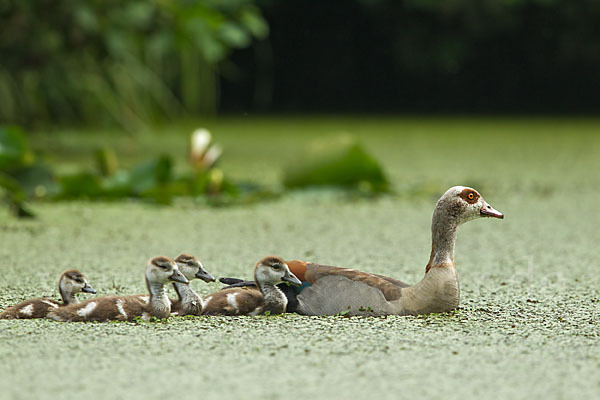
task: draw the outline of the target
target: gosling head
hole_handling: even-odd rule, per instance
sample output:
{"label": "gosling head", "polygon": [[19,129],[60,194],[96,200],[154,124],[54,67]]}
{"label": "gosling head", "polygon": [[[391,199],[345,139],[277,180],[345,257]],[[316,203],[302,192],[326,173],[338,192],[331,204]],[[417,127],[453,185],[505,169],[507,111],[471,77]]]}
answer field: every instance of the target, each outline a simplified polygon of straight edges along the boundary
{"label": "gosling head", "polygon": [[178,256],[175,261],[181,273],[189,280],[195,279],[197,278],[202,280],[205,282],[214,282],[215,278],[209,273],[205,270],[201,262],[195,257],[191,255],[185,253]]}
{"label": "gosling head", "polygon": [[483,197],[474,189],[462,186],[456,186],[447,190],[443,196],[439,199],[434,212],[434,218],[437,213],[443,213],[445,218],[452,218],[459,224],[461,224],[480,217],[489,217],[503,219],[504,215],[495,209],[485,201]]}
{"label": "gosling head", "polygon": [[74,269],[72,270],[68,270],[63,273],[59,281],[59,287],[62,293],[70,293],[75,294],[80,292],[84,292],[94,294],[97,292],[89,285],[85,276],[79,271]]}
{"label": "gosling head", "polygon": [[295,275],[291,273],[287,264],[280,257],[272,256],[268,256],[259,261],[256,265],[254,274],[256,282],[262,284],[268,284],[275,285],[282,282],[286,282],[299,287],[302,283]]}
{"label": "gosling head", "polygon": [[149,282],[165,284],[170,281],[185,283],[189,283],[188,279],[180,272],[175,261],[168,257],[160,256],[150,260],[146,269],[146,276]]}

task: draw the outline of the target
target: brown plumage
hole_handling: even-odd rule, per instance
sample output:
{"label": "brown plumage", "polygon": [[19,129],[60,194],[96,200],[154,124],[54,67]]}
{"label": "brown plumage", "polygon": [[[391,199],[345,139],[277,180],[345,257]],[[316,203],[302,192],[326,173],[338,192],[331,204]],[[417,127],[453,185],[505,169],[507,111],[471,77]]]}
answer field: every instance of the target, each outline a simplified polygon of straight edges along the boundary
{"label": "brown plumage", "polygon": [[149,294],[147,297],[137,295],[129,296],[110,296],[92,299],[82,303],[67,306],[51,311],[47,316],[57,321],[70,322],[95,321],[130,321],[140,317],[146,321],[153,317],[161,319],[169,316],[171,311],[170,302],[164,290],[164,285],[170,281],[175,281],[184,283],[188,282],[178,269],[177,264],[171,259],[167,257],[157,257],[150,260],[145,271],[145,279]]}
{"label": "brown plumage", "polygon": [[[237,288],[225,289],[205,297],[204,300],[205,305],[202,315],[226,315],[230,316],[241,315],[257,315],[262,313],[265,301],[264,296],[258,288],[254,287]],[[234,299],[235,303],[233,305],[231,300]]]}
{"label": "brown plumage", "polygon": [[214,293],[204,298],[203,315],[227,315],[231,316],[238,315],[280,314],[286,311],[287,299],[283,293],[276,285],[282,282],[288,282],[294,285],[300,285],[298,278],[291,273],[288,267],[280,257],[270,256],[264,258],[257,263],[254,270],[254,276],[257,289],[249,287],[231,288]]}
{"label": "brown plumage", "polygon": [[0,319],[22,319],[45,318],[49,311],[71,304],[80,302],[76,296],[79,292],[96,293],[96,291],[88,284],[87,280],[83,274],[77,270],[67,270],[61,274],[58,284],[59,292],[63,301],[61,302],[48,298],[38,298],[27,300],[16,305],[9,307],[0,314]]}

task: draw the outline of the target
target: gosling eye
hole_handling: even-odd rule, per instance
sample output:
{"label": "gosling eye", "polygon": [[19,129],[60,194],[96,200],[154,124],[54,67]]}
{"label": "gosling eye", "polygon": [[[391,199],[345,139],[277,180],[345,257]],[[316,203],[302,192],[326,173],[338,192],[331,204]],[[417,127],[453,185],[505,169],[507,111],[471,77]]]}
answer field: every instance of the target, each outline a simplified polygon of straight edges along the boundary
{"label": "gosling eye", "polygon": [[194,266],[194,261],[192,260],[190,260],[185,263],[189,266]]}
{"label": "gosling eye", "polygon": [[280,264],[276,264],[272,265],[272,268],[275,270],[280,270],[282,269],[282,265]]}

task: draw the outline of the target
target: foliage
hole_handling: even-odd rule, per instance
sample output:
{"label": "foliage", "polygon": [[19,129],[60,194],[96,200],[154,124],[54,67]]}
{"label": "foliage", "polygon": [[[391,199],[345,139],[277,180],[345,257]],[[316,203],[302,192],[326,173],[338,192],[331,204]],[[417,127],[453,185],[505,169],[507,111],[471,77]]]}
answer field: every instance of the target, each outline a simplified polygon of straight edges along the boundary
{"label": "foliage", "polygon": [[388,190],[388,182],[380,165],[373,157],[366,152],[361,144],[349,137],[339,137],[332,140],[317,140],[298,158],[301,162],[296,161],[288,166],[285,171],[284,184],[288,187],[293,188],[315,186],[329,186],[352,187],[367,192],[380,192]]}
{"label": "foliage", "polygon": [[217,99],[217,75],[220,63],[226,60],[232,49],[249,46],[253,40],[267,37],[268,28],[258,8],[249,0],[137,0],[124,2],[113,0],[69,0],[58,2],[46,0],[0,0],[0,113],[0,120],[26,125],[34,121],[69,122],[116,122],[129,129],[133,129],[156,116],[172,116],[184,111],[208,113],[214,111]]}
{"label": "foliage", "polygon": [[[139,199],[159,204],[171,204],[174,198],[190,197],[201,203],[216,206],[236,204],[245,204],[278,197],[281,191],[251,182],[235,182],[227,178],[217,165],[222,149],[214,143],[209,130],[199,128],[191,134],[187,168],[181,171],[175,170],[172,157],[165,154],[155,156],[127,169],[121,167],[116,153],[110,148],[99,148],[93,153],[97,166],[91,170],[82,170],[66,174],[58,174],[39,157],[33,154],[23,131],[16,127],[0,127],[0,187],[3,195],[18,216],[32,216],[23,203],[28,200],[43,199],[57,200],[108,200]],[[381,166],[358,142],[349,137],[338,137],[331,140],[320,140],[313,143],[305,154],[298,154],[295,160],[301,160],[285,170],[284,183],[287,188],[302,188],[316,186],[334,186],[357,191],[361,195],[389,191],[389,184]]]}
{"label": "foliage", "polygon": [[[47,168],[42,163],[36,163],[25,136],[21,129],[15,126],[0,126],[0,188],[2,191],[5,199],[15,214],[21,217],[30,217],[34,215],[26,208],[24,203],[27,198],[36,193],[45,193],[49,190],[43,185],[53,178]],[[39,185],[35,183],[39,179]]]}
{"label": "foliage", "polygon": [[174,197],[186,196],[199,198],[211,205],[224,205],[236,202],[250,202],[278,195],[272,191],[257,185],[231,182],[215,165],[220,155],[220,148],[212,143],[212,137],[208,131],[202,130],[205,139],[202,146],[195,142],[195,147],[190,148],[190,168],[182,173],[176,174],[173,168],[173,162],[170,156],[163,155],[147,160],[128,170],[119,168],[116,154],[110,149],[98,149],[95,154],[97,166],[95,171],[81,171],[64,175],[57,175],[46,165],[35,158],[29,149],[29,145],[23,131],[16,127],[0,127],[0,186],[8,203],[18,216],[33,216],[23,204],[27,200],[46,198],[57,200],[81,199],[92,200],[112,200],[130,198],[136,198],[160,204],[170,204]]}
{"label": "foliage", "polygon": [[230,88],[224,84],[222,110],[259,110],[253,96],[240,96],[240,87],[256,87],[268,70],[273,77],[261,90],[269,92],[270,111],[280,112],[329,113],[361,112],[386,113],[434,112],[485,113],[536,113],[553,114],[557,111],[596,115],[600,106],[600,98],[597,94],[600,86],[600,2],[596,0],[561,1],[557,0],[373,0],[314,1],[307,8],[305,0],[272,1],[262,0],[260,4],[270,23],[271,32],[269,40],[276,62],[258,69],[254,58],[237,53],[234,60],[248,72],[246,81]]}

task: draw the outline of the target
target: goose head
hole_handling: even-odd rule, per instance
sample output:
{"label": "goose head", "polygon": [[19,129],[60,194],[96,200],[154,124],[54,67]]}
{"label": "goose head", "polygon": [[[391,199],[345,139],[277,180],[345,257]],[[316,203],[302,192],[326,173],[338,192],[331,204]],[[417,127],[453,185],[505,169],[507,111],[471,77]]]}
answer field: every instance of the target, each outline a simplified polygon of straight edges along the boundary
{"label": "goose head", "polygon": [[434,212],[434,218],[439,215],[452,220],[458,225],[480,217],[487,217],[503,219],[504,215],[500,212],[496,210],[486,202],[484,198],[473,188],[461,186],[456,186],[447,190],[441,198],[439,199]]}
{"label": "goose head", "polygon": [[299,287],[302,283],[295,275],[291,273],[287,264],[280,257],[272,256],[268,256],[259,261],[256,265],[254,274],[256,282],[260,284],[266,284],[275,285],[282,282],[286,282]]}
{"label": "goose head", "polygon": [[188,279],[180,272],[178,267],[174,260],[168,257],[160,256],[150,260],[146,269],[146,277],[149,282],[154,283],[165,284],[170,281],[184,283],[189,283]]}
{"label": "goose head", "polygon": [[68,270],[63,273],[59,281],[59,288],[62,293],[68,293],[75,294],[80,292],[84,292],[94,294],[97,292],[89,285],[85,276],[79,271],[74,269],[72,270]]}
{"label": "goose head", "polygon": [[215,278],[209,273],[205,270],[201,262],[195,257],[191,255],[185,253],[178,256],[175,261],[181,273],[189,280],[195,279],[197,278],[202,280],[205,282],[214,282]]}

